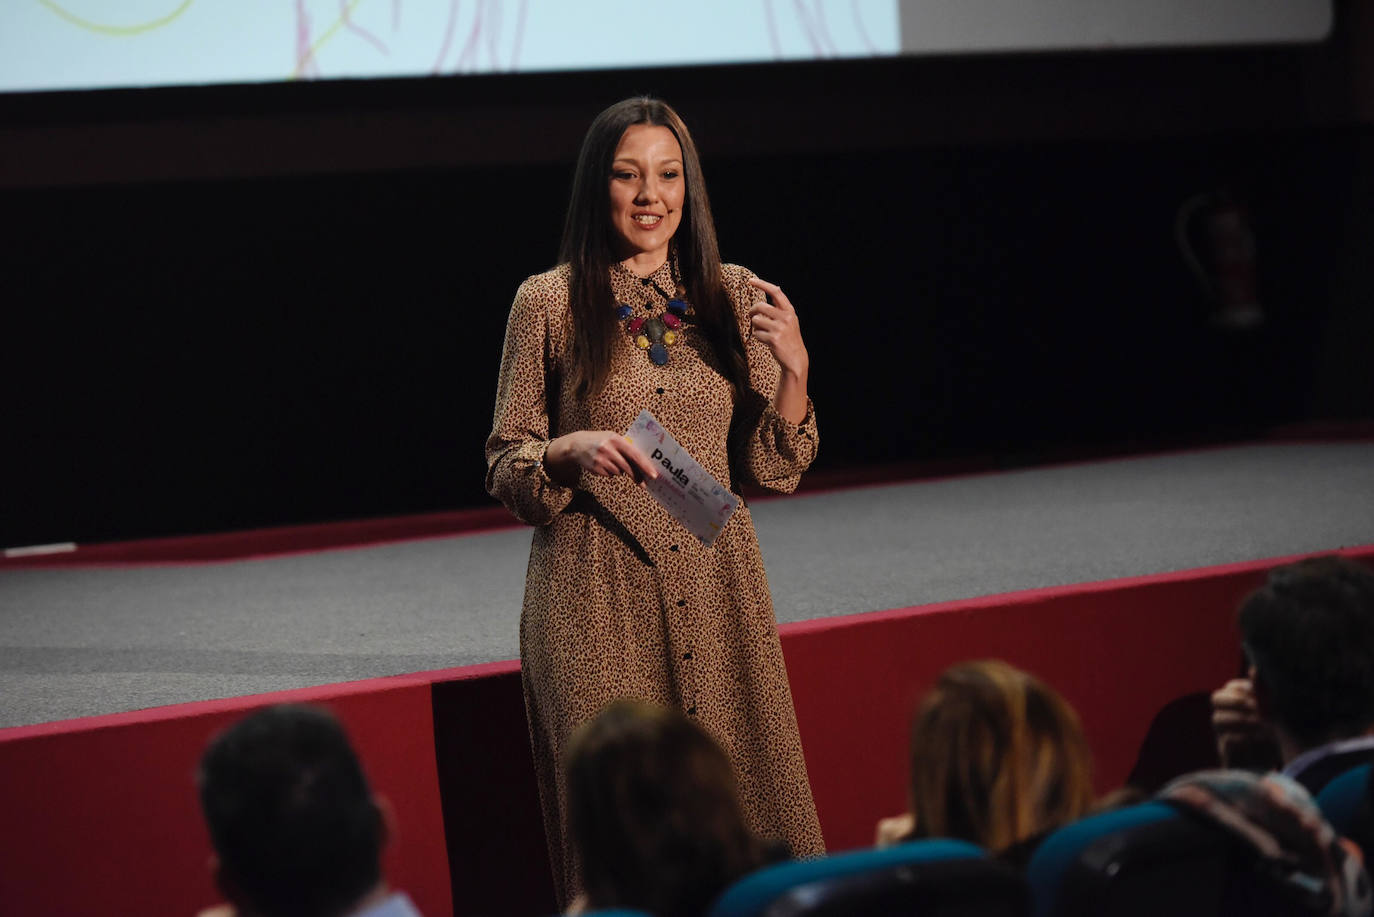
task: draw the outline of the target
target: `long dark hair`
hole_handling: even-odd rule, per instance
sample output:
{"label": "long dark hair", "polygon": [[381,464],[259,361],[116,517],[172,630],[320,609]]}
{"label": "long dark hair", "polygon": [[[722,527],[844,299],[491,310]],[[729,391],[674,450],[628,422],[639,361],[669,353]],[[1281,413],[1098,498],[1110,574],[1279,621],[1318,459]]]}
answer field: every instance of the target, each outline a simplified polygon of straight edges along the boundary
{"label": "long dark hair", "polygon": [[698,323],[737,394],[748,388],[747,363],[733,306],[722,285],[720,255],[699,156],[686,126],[667,103],[646,96],[620,101],[601,112],[590,125],[579,153],[558,259],[571,265],[570,304],[573,330],[570,376],[580,397],[600,391],[609,370],[611,350],[618,330],[609,278],[610,268],[617,260],[609,208],[609,180],[615,151],[627,127],[639,124],[665,127],[674,134],[682,150],[686,189],[682,218],[673,241],[680,276]]}
{"label": "long dark hair", "polygon": [[699,915],[728,884],[777,857],[745,825],[731,764],[719,745],[683,714],[636,701],[622,700],[608,705],[598,716],[575,732],[567,751],[567,797],[569,830],[581,862],[588,903],[591,908],[634,908],[661,917]]}

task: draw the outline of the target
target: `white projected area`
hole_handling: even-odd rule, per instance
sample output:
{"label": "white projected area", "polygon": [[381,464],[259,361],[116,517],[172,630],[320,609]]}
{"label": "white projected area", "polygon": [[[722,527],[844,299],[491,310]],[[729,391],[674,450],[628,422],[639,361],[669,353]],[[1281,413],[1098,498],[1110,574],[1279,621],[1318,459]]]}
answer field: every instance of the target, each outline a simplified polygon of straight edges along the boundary
{"label": "white projected area", "polygon": [[373,77],[637,67],[891,55],[899,53],[898,0],[752,0],[335,0],[0,0],[0,91],[274,81],[307,78]]}
{"label": "white projected area", "polygon": [[101,0],[0,0],[0,92],[322,79],[644,67],[923,54],[1318,41],[1332,28],[1333,0]]}

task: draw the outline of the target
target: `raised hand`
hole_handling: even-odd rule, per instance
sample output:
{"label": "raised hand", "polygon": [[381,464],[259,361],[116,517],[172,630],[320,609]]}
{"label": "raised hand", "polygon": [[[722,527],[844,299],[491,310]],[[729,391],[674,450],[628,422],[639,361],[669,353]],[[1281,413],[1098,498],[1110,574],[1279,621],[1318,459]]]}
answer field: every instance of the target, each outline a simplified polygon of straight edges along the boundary
{"label": "raised hand", "polygon": [[1261,718],[1251,680],[1242,678],[1229,681],[1211,696],[1212,724],[1220,761],[1223,767],[1246,766],[1256,759],[1272,755],[1275,741],[1272,727]]}
{"label": "raised hand", "polygon": [[806,416],[808,403],[807,384],[809,369],[809,355],[802,339],[795,308],[778,285],[753,277],[748,281],[751,285],[767,294],[771,301],[756,301],[749,311],[751,336],[765,345],[782,370],[773,402],[778,413],[794,424],[802,422]]}
{"label": "raised hand", "polygon": [[767,294],[771,301],[755,302],[749,312],[752,337],[764,344],[784,371],[804,380],[809,369],[809,356],[801,335],[796,310],[778,285],[753,277],[748,281],[751,285]]}

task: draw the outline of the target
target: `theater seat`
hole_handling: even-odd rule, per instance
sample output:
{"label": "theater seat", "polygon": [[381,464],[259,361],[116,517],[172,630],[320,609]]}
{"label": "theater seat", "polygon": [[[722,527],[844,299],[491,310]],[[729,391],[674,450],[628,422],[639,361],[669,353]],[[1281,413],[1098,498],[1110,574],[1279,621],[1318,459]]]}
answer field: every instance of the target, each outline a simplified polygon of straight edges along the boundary
{"label": "theater seat", "polygon": [[[863,850],[766,867],[738,881],[723,893],[708,913],[712,917],[776,917],[885,914],[986,915],[1011,915],[1025,913],[1026,889],[1016,872],[986,858],[981,848],[965,842],[950,840],[920,840],[883,849]],[[964,903],[985,907],[981,910],[965,909]]]}
{"label": "theater seat", "polygon": [[1159,917],[1214,917],[1231,914],[1255,915],[1282,912],[1279,902],[1252,867],[1255,858],[1225,831],[1162,802],[1150,802],[1082,819],[1051,834],[1034,853],[1027,867],[1035,917]]}
{"label": "theater seat", "polygon": [[1359,835],[1363,837],[1369,835],[1367,797],[1371,768],[1371,764],[1362,764],[1331,780],[1320,792],[1316,799],[1317,804],[1326,819],[1338,833],[1347,836]]}
{"label": "theater seat", "polygon": [[991,858],[928,861],[887,868],[878,871],[823,880],[794,887],[772,902],[763,913],[763,917],[948,917],[1024,917],[1029,914],[1030,895],[1021,871]]}

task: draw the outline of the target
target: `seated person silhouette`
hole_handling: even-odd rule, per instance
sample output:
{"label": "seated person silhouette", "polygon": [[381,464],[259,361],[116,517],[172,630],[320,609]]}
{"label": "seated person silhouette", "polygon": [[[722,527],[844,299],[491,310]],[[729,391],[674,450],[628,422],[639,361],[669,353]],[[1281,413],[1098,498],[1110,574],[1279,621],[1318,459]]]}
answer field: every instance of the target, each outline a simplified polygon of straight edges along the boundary
{"label": "seated person silhouette", "polygon": [[1077,716],[1062,696],[1036,678],[1001,661],[991,660],[955,664],[940,675],[935,686],[922,700],[913,719],[910,744],[909,813],[880,821],[877,833],[878,846],[922,837],[948,837],[977,843],[1013,865],[1024,866],[1037,843],[1049,832],[1088,813],[1093,806],[1091,756]]}
{"label": "seated person silhouette", "polygon": [[762,866],[790,858],[785,843],[760,839],[748,828],[737,796],[736,779],[726,752],[699,726],[681,713],[630,699],[612,702],[574,733],[566,753],[568,827],[579,860],[584,891],[573,903],[570,914],[590,909],[635,909],[663,917],[689,917],[703,913],[718,894],[737,879]]}
{"label": "seated person silhouette", "polygon": [[1212,720],[1222,766],[1256,770],[1275,769],[1302,784],[1313,796],[1339,773],[1374,759],[1374,571],[1349,559],[1326,555],[1273,569],[1266,584],[1244,600],[1238,616],[1247,668],[1246,677],[1230,681],[1212,696]]}
{"label": "seated person silhouette", "polygon": [[202,758],[199,775],[199,793],[215,856],[215,883],[230,904],[204,912],[201,916],[278,917],[419,917],[405,893],[389,891],[380,869],[380,852],[388,834],[389,806],[371,793],[358,759],[337,719],[322,710],[298,706],[275,706],[255,712],[214,738]]}

